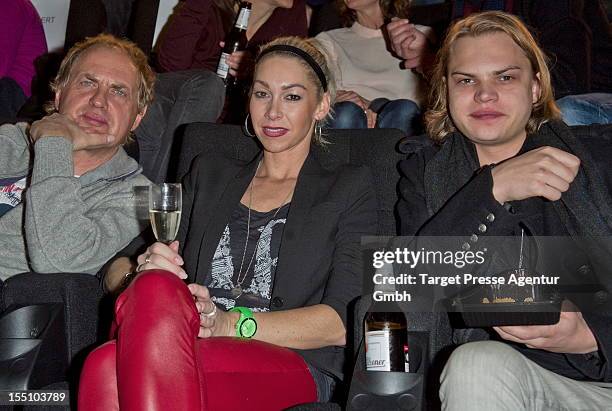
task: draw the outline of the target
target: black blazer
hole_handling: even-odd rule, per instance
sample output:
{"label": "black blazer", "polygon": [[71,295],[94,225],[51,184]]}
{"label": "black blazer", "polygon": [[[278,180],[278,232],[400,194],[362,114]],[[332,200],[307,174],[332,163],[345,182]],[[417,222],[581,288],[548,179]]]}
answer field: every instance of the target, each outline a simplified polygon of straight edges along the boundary
{"label": "black blazer", "polygon": [[[283,232],[271,298],[271,311],[284,310],[319,304],[327,304],[337,311],[346,328],[347,304],[362,293],[362,262],[360,248],[360,237],[366,235],[375,235],[377,226],[376,199],[371,173],[366,167],[349,165],[322,166],[315,154],[310,153],[300,172]],[[195,160],[191,171],[184,180],[184,204],[179,239],[183,245],[182,255],[185,262],[185,269],[193,282],[201,283],[211,268],[212,259],[224,229],[255,173],[260,155],[248,162],[215,155],[201,155]],[[341,379],[344,357],[344,347],[326,347],[321,349],[297,351],[311,364]]]}

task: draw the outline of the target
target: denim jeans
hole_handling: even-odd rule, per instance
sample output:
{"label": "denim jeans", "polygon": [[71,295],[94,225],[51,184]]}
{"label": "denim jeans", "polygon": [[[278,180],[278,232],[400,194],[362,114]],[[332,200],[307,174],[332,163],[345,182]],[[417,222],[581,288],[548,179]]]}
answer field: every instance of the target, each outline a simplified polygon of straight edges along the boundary
{"label": "denim jeans", "polygon": [[589,93],[591,94],[573,95],[567,96],[557,100],[557,104],[561,110],[564,122],[570,126],[575,125],[608,124],[612,123],[612,94],[608,93]]}
{"label": "denim jeans", "polygon": [[609,410],[612,403],[612,384],[578,381],[559,375],[540,366],[507,344],[494,341],[481,341],[464,344],[455,350],[448,361],[441,375],[440,398],[442,402],[442,410],[481,411],[489,410],[504,411],[527,410],[531,411],[546,410]]}
{"label": "denim jeans", "polygon": [[[380,98],[372,101],[370,106],[372,110],[378,113],[376,128],[394,128],[402,130],[407,135],[413,135],[419,133],[420,111],[418,106],[413,101],[405,99],[389,100]],[[329,128],[349,129],[352,128],[367,128],[367,121],[366,116],[361,107],[354,103],[349,101],[334,104],[334,116],[329,124]]]}
{"label": "denim jeans", "polygon": [[142,166],[144,175],[154,182],[159,183],[166,179],[173,145],[176,139],[177,131],[181,125],[196,122],[215,122],[222,111],[225,95],[225,90],[222,80],[212,72],[205,70],[187,70],[189,71],[173,72],[159,74],[155,86],[155,94],[154,99],[138,128],[134,131],[139,149],[139,162]]}

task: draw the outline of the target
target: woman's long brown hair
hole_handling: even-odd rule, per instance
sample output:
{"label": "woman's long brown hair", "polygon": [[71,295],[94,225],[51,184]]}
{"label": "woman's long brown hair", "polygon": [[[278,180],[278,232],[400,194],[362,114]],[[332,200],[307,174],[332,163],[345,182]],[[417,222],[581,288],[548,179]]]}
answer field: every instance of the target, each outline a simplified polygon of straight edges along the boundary
{"label": "woman's long brown hair", "polygon": [[[379,0],[379,4],[385,21],[389,20],[393,17],[408,18],[409,11],[411,0]],[[348,8],[344,0],[336,0],[338,9],[342,20],[343,26],[348,27],[352,25],[356,20],[356,12]]]}

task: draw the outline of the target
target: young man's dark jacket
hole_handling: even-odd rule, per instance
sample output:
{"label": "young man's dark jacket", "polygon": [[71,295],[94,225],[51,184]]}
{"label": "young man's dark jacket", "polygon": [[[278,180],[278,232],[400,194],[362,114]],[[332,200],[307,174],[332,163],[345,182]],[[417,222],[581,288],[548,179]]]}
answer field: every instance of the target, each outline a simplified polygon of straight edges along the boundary
{"label": "young man's dark jacket", "polygon": [[[599,352],[587,354],[560,354],[517,346],[524,354],[546,368],[565,376],[579,380],[612,381],[612,295],[612,265],[608,265],[612,256],[612,171],[610,167],[612,155],[612,125],[577,127],[570,128],[560,122],[552,121],[543,125],[537,133],[528,136],[520,154],[542,146],[552,146],[574,154],[581,159],[580,171],[560,201],[552,202],[537,197],[502,205],[496,201],[492,194],[493,181],[490,167],[479,168],[474,145],[458,132],[448,135],[443,145],[431,145],[417,150],[401,163],[400,200],[398,207],[403,235],[434,236],[455,236],[476,250],[491,236],[517,236],[525,229],[530,236],[566,236],[575,244],[563,253],[575,253],[577,257],[571,260],[575,266],[564,268],[575,271],[576,276],[588,276],[591,283],[594,278],[599,288],[591,295],[597,309],[584,310],[583,315],[598,342]],[[435,351],[451,344],[496,336],[494,332],[487,333],[472,329],[452,330],[448,322],[438,320],[438,325],[431,325],[433,342],[429,345]],[[597,249],[582,249],[580,243],[584,238],[601,239],[608,241],[594,241]],[[423,323],[422,318],[413,321]]]}

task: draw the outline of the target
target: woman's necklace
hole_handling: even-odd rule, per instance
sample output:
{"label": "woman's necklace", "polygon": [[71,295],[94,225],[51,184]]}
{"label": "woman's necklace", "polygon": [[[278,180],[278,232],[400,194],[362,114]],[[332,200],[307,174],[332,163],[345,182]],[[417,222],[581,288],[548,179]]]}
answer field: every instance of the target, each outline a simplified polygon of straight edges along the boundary
{"label": "woman's necklace", "polygon": [[[242,295],[243,291],[242,284],[245,280],[258,250],[261,237],[261,232],[256,243],[255,248],[251,257],[249,263],[244,272],[242,271],[244,266],[245,258],[249,240],[251,221],[251,211],[253,196],[254,177],[249,187],[249,201],[248,208],[247,229],[243,254],[239,271],[236,279],[236,283],[230,291],[233,298],[236,299]],[[263,227],[270,223],[277,215],[285,203],[290,197],[294,189],[291,189],[288,194],[283,200],[280,205],[276,210],[273,215]],[[261,161],[257,167],[255,174],[256,177],[261,164]]]}

